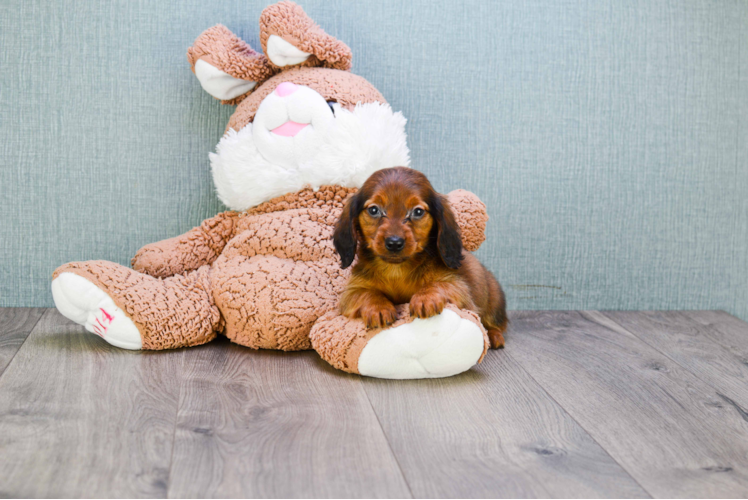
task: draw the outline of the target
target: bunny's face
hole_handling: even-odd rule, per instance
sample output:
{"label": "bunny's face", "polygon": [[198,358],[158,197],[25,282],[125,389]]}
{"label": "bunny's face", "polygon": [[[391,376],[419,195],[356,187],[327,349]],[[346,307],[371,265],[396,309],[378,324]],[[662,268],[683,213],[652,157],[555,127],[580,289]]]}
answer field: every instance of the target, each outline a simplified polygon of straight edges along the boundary
{"label": "bunny's face", "polygon": [[409,163],[404,127],[405,120],[400,113],[394,113],[379,92],[366,80],[349,72],[351,59],[348,47],[326,34],[308,18],[300,7],[286,1],[267,7],[260,18],[261,40],[266,56],[258,54],[221,25],[211,28],[202,34],[187,53],[202,87],[225,104],[239,104],[214,155],[210,155],[215,184],[220,198],[230,209],[244,210],[280,195],[326,184],[358,188],[373,171]]}
{"label": "bunny's face", "polygon": [[251,123],[255,145],[263,157],[272,163],[291,169],[296,168],[311,160],[329,136],[330,127],[336,126],[335,119],[345,112],[354,112],[356,104],[371,104],[386,105],[386,101],[376,89],[364,79],[349,72],[326,68],[297,67],[278,73],[267,81],[240,104],[227,127],[239,131]]}
{"label": "bunny's face", "polygon": [[335,110],[333,101],[328,102],[317,92],[309,87],[295,84],[290,81],[284,81],[277,86],[274,91],[262,100],[253,120],[253,140],[261,155],[270,162],[288,168],[294,168],[313,156],[324,141],[325,136],[334,119]]}

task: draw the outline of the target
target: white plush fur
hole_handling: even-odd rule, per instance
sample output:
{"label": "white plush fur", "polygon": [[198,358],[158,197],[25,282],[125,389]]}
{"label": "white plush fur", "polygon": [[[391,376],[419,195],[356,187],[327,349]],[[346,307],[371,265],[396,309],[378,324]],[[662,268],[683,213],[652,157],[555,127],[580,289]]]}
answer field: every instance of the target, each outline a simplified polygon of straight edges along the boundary
{"label": "white plush fur", "polygon": [[[268,95],[259,106],[252,124],[252,139],[260,155],[268,162],[283,168],[295,170],[307,163],[316,156],[320,148],[326,141],[326,137],[330,132],[330,128],[336,121],[333,113],[323,97],[311,88],[304,86],[295,86],[296,90],[289,95],[282,97],[275,92]],[[307,125],[293,137],[275,134],[272,130],[290,121]]]}
{"label": "white plush fur", "polygon": [[276,65],[281,67],[303,63],[311,54],[303,51],[302,51],[277,35],[270,35],[267,42],[267,54],[270,60]]}
{"label": "white plush fur", "polygon": [[83,326],[90,332],[97,334],[110,344],[124,349],[139,350],[143,347],[140,334],[136,326],[105,292],[89,281],[82,277],[72,273],[62,273],[52,281],[52,292],[55,305],[60,313],[67,318]]}
{"label": "white plush fur", "polygon": [[363,349],[358,362],[359,373],[367,376],[391,379],[414,379],[447,377],[466,371],[476,364],[483,352],[484,344],[483,332],[476,324],[447,309],[438,315],[427,319],[416,319],[412,322],[382,331],[371,339]]}
{"label": "white plush fur", "polygon": [[219,198],[230,209],[242,211],[281,195],[297,191],[308,186],[318,188],[323,185],[335,184],[347,187],[359,187],[376,170],[396,166],[409,166],[409,152],[406,142],[405,126],[406,120],[400,112],[393,112],[389,105],[378,103],[357,104],[352,113],[335,104],[335,117],[315,139],[316,145],[310,157],[298,158],[297,164],[282,166],[267,160],[259,151],[254,139],[253,124],[249,124],[239,131],[231,129],[226,133],[217,146],[215,153],[210,154],[213,176]]}
{"label": "white plush fur", "polygon": [[215,98],[223,100],[230,100],[252,90],[255,86],[256,82],[238,79],[233,77],[213,66],[201,59],[195,65],[195,74],[203,89]]}

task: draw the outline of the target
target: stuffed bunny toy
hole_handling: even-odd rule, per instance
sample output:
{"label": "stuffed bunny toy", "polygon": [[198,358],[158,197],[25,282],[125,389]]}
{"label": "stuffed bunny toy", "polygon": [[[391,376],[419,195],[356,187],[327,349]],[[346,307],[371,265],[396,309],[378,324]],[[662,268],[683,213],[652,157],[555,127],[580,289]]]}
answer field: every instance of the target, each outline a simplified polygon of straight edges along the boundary
{"label": "stuffed bunny toy", "polygon": [[[222,334],[234,342],[254,349],[301,350],[314,348],[322,358],[338,369],[375,377],[404,379],[449,376],[465,371],[481,360],[488,346],[486,332],[475,314],[449,306],[441,314],[427,319],[410,319],[406,305],[400,306],[398,320],[386,329],[367,329],[361,320],[350,320],[337,314],[337,302],[351,271],[342,269],[332,243],[332,231],[347,198],[377,169],[409,165],[404,116],[392,110],[378,90],[361,77],[351,73],[351,49],[322,30],[296,4],[286,1],[265,8],[260,20],[261,55],[220,24],[202,33],[188,51],[188,60],[203,89],[225,104],[238,105],[210,161],[219,199],[230,209],[180,236],[144,246],[135,254],[130,268],[107,261],[72,262],[59,267],[53,274],[52,289],[55,305],[62,314],[113,345],[127,349],[161,350],[203,344]],[[473,252],[482,243],[487,217],[485,207],[472,193],[458,189],[447,196],[457,217],[465,249]]]}

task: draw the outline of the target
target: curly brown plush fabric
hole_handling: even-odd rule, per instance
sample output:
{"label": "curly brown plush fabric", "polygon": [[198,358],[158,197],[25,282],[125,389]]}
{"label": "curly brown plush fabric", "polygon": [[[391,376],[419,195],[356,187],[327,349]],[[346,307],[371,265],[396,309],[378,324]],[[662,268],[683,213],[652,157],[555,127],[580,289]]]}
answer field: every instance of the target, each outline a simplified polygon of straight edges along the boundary
{"label": "curly brown plush fabric", "polygon": [[315,190],[311,188],[306,188],[295,193],[291,193],[274,198],[246,211],[244,216],[249,216],[299,208],[320,208],[326,206],[339,209],[342,209],[348,197],[358,191],[357,188],[350,188],[339,186],[331,186],[327,185]]}
{"label": "curly brown plush fabric", "polygon": [[[363,349],[370,339],[379,333],[381,329],[367,329],[363,321],[351,320],[341,315],[336,311],[330,311],[320,317],[311,330],[309,335],[311,344],[314,349],[324,360],[337,369],[351,373],[358,373],[358,360]],[[409,315],[407,305],[397,306],[398,318],[393,327],[412,321]]]}
{"label": "curly brown plush fabric", "polygon": [[341,270],[331,241],[335,223],[342,209],[342,199],[333,200],[318,207],[297,208],[247,216],[240,221],[237,233],[214,264],[214,284],[216,301],[226,320],[226,335],[235,342],[252,347],[287,350],[310,349],[308,333],[318,316],[335,309],[338,297],[348,279],[349,270]]}
{"label": "curly brown plush fabric", "polygon": [[[316,191],[310,188],[275,198],[243,213],[228,211],[206,220],[199,226],[182,235],[144,246],[136,253],[131,262],[132,268],[155,277],[164,278],[196,269],[204,265],[211,265],[221,253],[229,240],[239,231],[252,230],[252,216],[302,208],[326,208],[338,211],[342,208],[348,196],[356,192],[357,188],[346,188],[338,186],[324,186]],[[484,240],[485,225],[488,218],[485,206],[478,197],[468,191],[460,189],[447,194],[449,201],[455,212],[464,246],[468,251],[476,251]],[[296,226],[296,222],[292,221],[288,227]],[[286,230],[280,227],[281,233]]]}
{"label": "curly brown plush fabric", "polygon": [[[276,35],[303,51],[312,54],[307,60],[296,66],[304,66],[308,67],[321,66],[346,71],[351,69],[352,54],[350,49],[346,44],[327,34],[310,18],[306,14],[301,7],[290,1],[283,1],[263,9],[260,19],[260,39],[263,51],[267,54],[267,40],[272,35]],[[269,64],[278,68],[270,59]]]}
{"label": "curly brown plush fabric", "polygon": [[[337,263],[331,259],[305,262],[295,262],[270,256],[259,256],[252,259],[240,257],[226,263],[220,262],[216,264],[218,271],[215,287],[216,302],[224,315],[226,323],[225,334],[234,342],[257,349],[304,350],[312,348],[308,336],[310,329],[319,316],[336,308],[337,300],[348,278],[348,272],[334,269]],[[241,294],[243,300],[237,301],[237,293]]]}
{"label": "curly brown plush fabric", "polygon": [[206,220],[199,226],[182,235],[144,246],[136,253],[131,262],[132,269],[155,277],[164,278],[199,268],[200,266],[212,264],[221,253],[229,240],[234,236],[237,229],[242,230],[248,229],[248,218],[255,215],[299,208],[318,208],[324,206],[341,209],[347,197],[356,192],[356,188],[346,188],[338,186],[323,186],[318,191],[308,188],[296,193],[281,196],[257,206],[244,213],[229,211],[221,213],[212,218]]}
{"label": "curly brown plush fabric", "polygon": [[[361,353],[371,338],[377,335],[383,329],[367,329],[362,321],[349,319],[340,315],[335,311],[331,311],[320,317],[315,324],[309,334],[310,340],[314,349],[321,357],[335,368],[351,373],[358,373],[358,363]],[[486,331],[477,314],[471,311],[462,310],[449,303],[446,308],[453,311],[463,318],[468,320],[479,326],[484,335],[484,351],[477,363],[481,362],[490,345]],[[395,328],[404,324],[412,322],[415,318],[410,316],[408,303],[397,306],[398,317],[396,321],[389,328]]]}
{"label": "curly brown plush fabric", "polygon": [[[350,276],[350,269],[342,270],[332,242],[334,226],[348,197],[358,190],[336,186],[325,186],[316,191],[309,188],[273,199],[244,213],[224,212],[180,236],[142,247],[133,260],[133,270],[107,261],[74,262],[56,269],[54,277],[64,272],[71,272],[87,279],[105,291],[139,328],[143,342],[143,349],[162,349],[201,344],[214,338],[217,332],[224,332],[232,341],[256,349],[302,350],[311,348],[310,331],[321,316],[335,319],[338,298]],[[458,212],[467,206],[469,215],[460,219],[465,246],[482,240],[476,229],[486,216],[476,196],[460,189],[447,195]],[[340,319],[328,323],[345,325],[345,331],[357,331],[357,335],[319,341],[320,348],[331,352],[331,342],[349,354],[341,355],[326,354],[330,359],[349,358],[356,353],[363,334],[346,320]],[[326,326],[318,330],[318,338],[335,336]],[[336,361],[352,366],[350,361]]]}
{"label": "curly brown plush fabric", "polygon": [[[263,55],[256,52],[245,42],[232,33],[228,28],[219,24],[204,31],[187,51],[188,60],[194,74],[196,62],[201,59],[224,72],[238,79],[257,82],[256,88],[265,80],[275,73],[275,69],[271,67],[267,58]],[[221,100],[222,104],[234,105],[240,103],[251,91],[230,100]]]}
{"label": "curly brown plush fabric", "polygon": [[[222,332],[236,343],[255,349],[301,350],[316,347],[322,357],[338,368],[355,373],[364,347],[381,330],[365,330],[363,323],[338,316],[337,301],[350,276],[350,269],[342,270],[332,243],[332,231],[347,198],[358,190],[336,186],[324,186],[317,190],[305,189],[273,199],[244,212],[228,211],[217,215],[181,236],[144,246],[133,257],[130,268],[106,261],[72,262],[55,270],[53,280],[65,273],[77,274],[105,292],[133,323],[141,337],[143,349],[158,350],[203,344]],[[225,129],[240,131],[253,121],[261,102],[284,81],[307,87],[351,112],[358,103],[387,103],[381,93],[365,79],[349,72],[352,58],[349,47],[323,31],[294,2],[284,1],[266,8],[260,18],[260,39],[265,55],[258,53],[224,26],[218,24],[202,33],[186,53],[193,72],[199,59],[236,79],[258,83],[251,90],[222,104],[239,104]],[[483,242],[486,217],[485,206],[472,194],[461,190],[450,193],[449,199],[462,231],[463,246],[472,252]],[[267,58],[268,39],[275,35],[310,55],[303,63],[280,68]],[[222,86],[247,89],[220,73],[207,71],[200,83],[220,96],[235,95],[221,90]],[[406,305],[402,305],[396,327],[411,321]],[[468,311],[455,310],[460,316],[477,323],[486,335],[476,316]],[[81,314],[68,311],[68,316],[79,322]],[[58,294],[68,277],[56,282]],[[134,336],[132,325],[126,323],[130,336]],[[469,353],[477,353],[477,342]]]}
{"label": "curly brown plush fabric", "polygon": [[485,230],[488,217],[486,206],[477,196],[470,192],[462,189],[458,189],[449,193],[447,197],[461,231],[461,237],[464,249],[471,252],[476,251],[485,240]]}
{"label": "curly brown plush fabric", "polygon": [[227,211],[206,220],[199,226],[180,236],[144,246],[135,255],[131,261],[131,265],[134,270],[148,274],[154,277],[164,278],[189,271],[195,270],[202,266],[212,264],[222,251],[226,244],[233,235],[236,223],[240,216],[237,212]]}
{"label": "curly brown plush fabric", "polygon": [[263,10],[260,21],[260,37],[263,50],[267,53],[267,41],[270,35],[279,36],[301,50],[313,54],[304,62],[295,66],[281,68],[275,65],[264,55],[259,54],[224,26],[217,25],[203,32],[188,50],[187,54],[193,73],[197,61],[201,59],[235,78],[257,82],[257,86],[249,92],[230,100],[221,100],[223,104],[238,105],[226,128],[238,131],[252,121],[261,102],[268,95],[281,83],[286,81],[312,88],[327,100],[336,102],[350,111],[359,103],[386,102],[380,92],[363,78],[348,72],[351,66],[351,52],[347,45],[327,34],[306,15],[301,7],[287,0],[270,6]]}
{"label": "curly brown plush fabric", "polygon": [[379,91],[365,79],[355,74],[324,68],[295,67],[275,75],[266,81],[263,85],[241,102],[231,117],[226,129],[240,130],[253,120],[259,106],[264,98],[275,90],[280,83],[288,82],[309,87],[319,93],[324,98],[338,103],[347,109],[352,110],[356,104],[374,102],[387,103]]}
{"label": "curly brown plush fabric", "polygon": [[90,281],[108,294],[117,306],[135,323],[141,334],[143,349],[158,350],[198,345],[211,341],[223,327],[222,317],[211,294],[210,267],[205,265],[194,271],[161,280],[108,261],[69,262],[55,270],[53,279],[63,273],[73,273]]}

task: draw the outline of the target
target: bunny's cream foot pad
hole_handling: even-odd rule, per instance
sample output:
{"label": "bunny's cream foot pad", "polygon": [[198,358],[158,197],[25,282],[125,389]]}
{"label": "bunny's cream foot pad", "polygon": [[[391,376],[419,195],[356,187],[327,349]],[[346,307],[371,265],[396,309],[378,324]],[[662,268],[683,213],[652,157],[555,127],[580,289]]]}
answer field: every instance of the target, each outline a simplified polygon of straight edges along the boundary
{"label": "bunny's cream foot pad", "polygon": [[52,281],[53,298],[57,308],[63,316],[85,327],[88,331],[96,334],[112,345],[125,349],[138,350],[142,349],[142,342],[140,334],[137,328],[130,318],[118,307],[106,293],[85,278],[72,273],[62,273]]}
{"label": "bunny's cream foot pad", "polygon": [[378,330],[367,330],[360,320],[351,320],[330,312],[318,320],[310,335],[313,346],[326,362],[342,370],[372,377],[392,379],[413,379],[446,377],[462,373],[481,361],[488,347],[488,340],[485,330],[474,313],[449,306],[439,315],[426,319],[411,319],[407,311],[407,305],[398,306],[398,320],[389,328]]}
{"label": "bunny's cream foot pad", "polygon": [[393,379],[413,379],[446,377],[458,374],[468,370],[483,356],[484,342],[483,334],[478,326],[469,320],[462,318],[452,310],[445,310],[439,315],[426,319],[415,319],[411,322],[381,331],[369,341],[363,349],[358,361],[359,374],[373,377]]}

